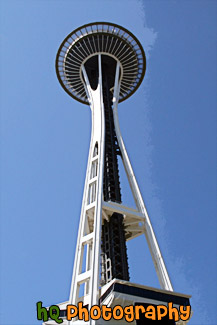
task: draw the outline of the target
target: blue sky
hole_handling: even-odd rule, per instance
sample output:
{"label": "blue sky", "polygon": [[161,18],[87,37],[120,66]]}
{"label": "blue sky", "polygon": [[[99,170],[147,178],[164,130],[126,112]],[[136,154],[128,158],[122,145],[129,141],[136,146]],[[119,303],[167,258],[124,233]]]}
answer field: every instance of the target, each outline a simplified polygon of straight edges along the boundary
{"label": "blue sky", "polygon": [[[119,24],[133,32],[139,39],[144,47],[147,57],[147,72],[144,80],[138,91],[119,107],[121,129],[132,164],[160,245],[175,291],[193,295],[191,300],[194,314],[190,323],[199,325],[216,324],[217,267],[216,262],[216,114],[216,38],[217,4],[215,0],[163,1],[119,1],[19,0],[1,0],[1,229],[1,286],[0,321],[2,325],[28,325],[37,324],[35,304],[40,300],[45,305],[54,304],[68,299],[90,137],[90,109],[69,97],[59,85],[55,72],[55,56],[61,42],[72,30],[86,23],[96,21],[107,21]],[[128,245],[131,281],[159,287],[145,240],[142,236]],[[132,205],[132,199],[122,174],[123,197],[126,204]]]}

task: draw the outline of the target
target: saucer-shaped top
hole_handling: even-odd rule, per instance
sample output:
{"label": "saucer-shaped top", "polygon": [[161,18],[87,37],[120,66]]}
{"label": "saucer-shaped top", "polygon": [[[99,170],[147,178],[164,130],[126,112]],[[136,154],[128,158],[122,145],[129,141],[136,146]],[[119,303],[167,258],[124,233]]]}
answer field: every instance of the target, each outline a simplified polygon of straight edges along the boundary
{"label": "saucer-shaped top", "polygon": [[84,25],[70,33],[63,41],[58,51],[56,59],[56,70],[58,78],[65,91],[75,99],[85,104],[89,104],[82,75],[81,66],[91,57],[98,54],[108,55],[120,62],[121,73],[120,75],[121,87],[120,85],[119,103],[126,99],[134,93],[141,83],[145,74],[146,64],[145,53],[138,39],[130,32],[126,29],[116,24],[103,22],[97,22]]}

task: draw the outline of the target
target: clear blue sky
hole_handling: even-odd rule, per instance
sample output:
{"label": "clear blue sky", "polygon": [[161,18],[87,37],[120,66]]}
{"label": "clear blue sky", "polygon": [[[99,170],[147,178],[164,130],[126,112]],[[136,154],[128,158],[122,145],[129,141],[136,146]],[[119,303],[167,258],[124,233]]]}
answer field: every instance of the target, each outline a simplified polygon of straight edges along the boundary
{"label": "clear blue sky", "polygon": [[[119,114],[123,137],[173,283],[175,291],[192,295],[192,306],[194,314],[190,323],[199,325],[216,324],[216,296],[217,292],[216,237],[216,88],[217,2],[213,0],[165,1],[119,1],[19,0],[1,0],[1,7],[1,234],[1,281],[0,324],[28,325],[37,324],[35,303],[40,300],[45,305],[54,304],[68,299],[90,137],[90,109],[69,97],[59,85],[55,72],[55,56],[61,42],[72,30],[86,23],[96,21],[108,21],[120,24],[135,34],[143,45],[147,55],[147,74],[139,90],[128,100],[119,105]],[[159,287],[144,237],[142,237],[128,244],[131,281]],[[132,201],[128,189],[123,189],[125,203],[131,205]],[[121,188],[125,188],[124,177]]]}

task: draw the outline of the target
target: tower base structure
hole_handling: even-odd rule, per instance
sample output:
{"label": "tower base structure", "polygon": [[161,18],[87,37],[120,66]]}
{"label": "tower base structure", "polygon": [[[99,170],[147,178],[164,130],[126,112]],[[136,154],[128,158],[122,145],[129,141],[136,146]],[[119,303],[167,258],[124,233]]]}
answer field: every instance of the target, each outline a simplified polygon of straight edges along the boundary
{"label": "tower base structure", "polygon": [[[102,311],[102,306],[110,307],[113,312],[113,316],[110,320],[106,320],[101,317],[97,320],[94,320],[94,324],[101,325],[107,324],[120,325],[133,324],[131,325],[156,324],[153,322],[156,322],[167,325],[183,325],[187,324],[191,316],[190,303],[190,296],[172,291],[168,291],[117,279],[113,279],[111,282],[101,288],[98,305]],[[60,311],[59,317],[63,320],[62,325],[68,325],[70,320],[67,320],[67,306],[71,306],[68,301],[63,303],[58,304]],[[88,322],[75,316],[71,321],[76,325],[87,324],[91,324],[91,318]],[[115,319],[119,312],[119,307],[115,306],[121,306],[121,309],[126,312],[121,319]],[[56,325],[57,323],[53,320],[50,319],[42,324],[46,325]],[[82,303],[84,309],[85,301],[83,296],[80,300]],[[109,312],[105,313],[108,317]],[[140,308],[141,305],[144,309]]]}

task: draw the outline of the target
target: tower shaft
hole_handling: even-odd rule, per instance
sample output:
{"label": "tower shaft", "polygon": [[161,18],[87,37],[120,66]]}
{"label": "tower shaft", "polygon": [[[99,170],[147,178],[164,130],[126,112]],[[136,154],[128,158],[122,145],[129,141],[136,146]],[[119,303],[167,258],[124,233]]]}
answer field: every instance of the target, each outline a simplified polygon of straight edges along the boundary
{"label": "tower shaft", "polygon": [[[115,72],[112,79],[107,73],[107,86],[103,87],[103,55],[98,54],[95,64],[93,60],[82,66],[82,71],[89,100],[92,113],[92,132],[86,178],[84,190],[74,267],[71,288],[70,303],[76,305],[78,301],[82,300],[85,305],[92,306],[98,303],[100,282],[107,283],[115,277],[126,279],[129,277],[128,270],[125,238],[129,239],[134,238],[144,233],[146,237],[162,288],[168,290],[172,290],[172,286],[166,269],[139,189],[122,139],[119,127],[117,111],[118,98],[120,85],[119,77],[120,75],[120,63],[117,61],[114,68]],[[116,168],[116,177],[118,174],[117,155],[120,151],[125,170],[135,201],[137,209],[133,211],[120,203],[120,187],[118,178],[114,181],[112,176]],[[113,89],[113,110],[110,103],[103,95],[108,87]],[[105,165],[107,162],[113,166],[107,174]],[[101,252],[102,254],[102,279],[100,279],[100,272]],[[105,187],[105,177],[109,185]],[[108,195],[109,200],[105,201],[105,195]],[[113,151],[113,156],[111,153],[111,147]],[[94,71],[97,66],[97,73]],[[106,146],[110,149],[106,151]]]}
{"label": "tower shaft", "polygon": [[104,169],[104,173],[103,192],[105,201],[111,201],[121,203],[121,194],[119,176],[118,164],[117,155],[121,153],[118,145],[117,138],[114,126],[114,123],[112,107],[112,93],[110,92],[108,80],[106,74],[103,74],[103,98],[105,118],[105,150]]}

